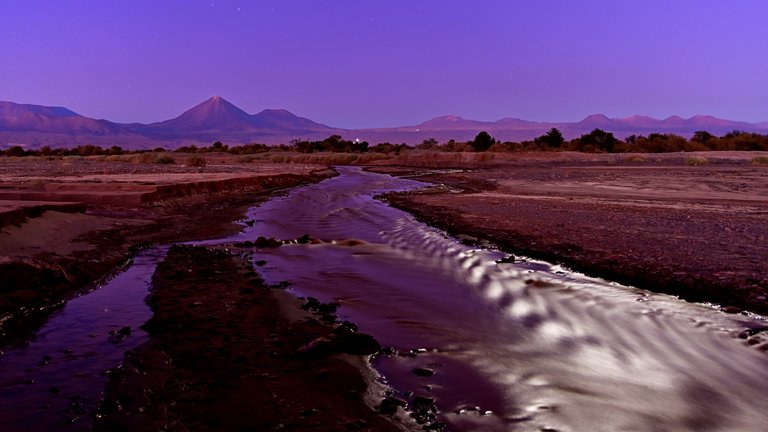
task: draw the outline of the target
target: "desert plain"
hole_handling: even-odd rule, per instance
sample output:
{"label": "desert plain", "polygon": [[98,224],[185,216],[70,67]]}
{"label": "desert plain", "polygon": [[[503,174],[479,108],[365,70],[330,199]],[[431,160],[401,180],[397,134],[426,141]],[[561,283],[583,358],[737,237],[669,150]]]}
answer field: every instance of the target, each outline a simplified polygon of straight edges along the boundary
{"label": "desert plain", "polygon": [[[379,198],[469,243],[500,248],[517,260],[530,257],[557,263],[575,271],[656,292],[667,293],[734,314],[768,314],[768,166],[753,162],[760,152],[723,152],[656,154],[592,154],[557,152],[508,154],[438,153],[426,151],[364,161],[368,170],[419,179],[433,185],[421,190],[387,194]],[[382,349],[371,337],[358,333],[353,323],[341,323],[333,318],[333,307],[299,300],[277,287],[270,287],[239,253],[237,246],[225,250],[213,247],[174,246],[155,274],[149,302],[155,316],[145,325],[150,340],[127,354],[123,367],[111,375],[102,405],[92,413],[96,430],[191,429],[230,430],[250,427],[325,430],[383,430],[413,427],[406,418],[387,415],[397,411],[398,401],[375,391],[378,385],[366,359]],[[334,156],[283,158],[279,164],[268,158],[239,159],[225,155],[207,155],[204,167],[93,158],[0,157],[0,339],[4,345],[22,342],[42,322],[70,298],[83,293],[114,272],[144,246],[217,238],[242,229],[245,210],[289,188],[334,177]],[[745,335],[745,342],[768,351],[768,343],[756,332]],[[306,346],[319,338],[337,341],[307,355]],[[442,426],[433,417],[422,423],[437,430]],[[192,275],[185,270],[195,265],[201,270]],[[231,304],[241,304],[233,314]]]}

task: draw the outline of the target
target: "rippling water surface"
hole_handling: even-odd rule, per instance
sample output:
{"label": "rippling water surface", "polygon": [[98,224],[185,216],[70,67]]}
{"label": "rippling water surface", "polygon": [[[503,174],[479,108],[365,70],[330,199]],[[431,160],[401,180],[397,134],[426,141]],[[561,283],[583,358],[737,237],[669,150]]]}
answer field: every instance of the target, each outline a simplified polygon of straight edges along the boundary
{"label": "rippling water surface", "polygon": [[[377,193],[422,187],[420,182],[364,172],[355,168],[339,168],[341,176],[314,185],[298,188],[251,211],[250,217],[258,222],[236,237],[241,240],[263,236],[287,239],[309,234],[324,244],[292,245],[257,252],[256,258],[268,261],[263,271],[272,282],[288,280],[297,295],[312,295],[324,301],[339,300],[341,317],[358,323],[361,329],[400,351],[419,350],[414,356],[400,355],[380,358],[375,365],[396,389],[435,398],[450,430],[665,431],[764,431],[768,424],[768,354],[736,337],[744,329],[766,325],[756,317],[726,315],[713,308],[568,272],[556,266],[529,260],[512,264],[498,264],[501,252],[468,247],[373,198]],[[435,370],[433,377],[418,377],[411,372],[419,366]]]}
{"label": "rippling water surface", "polygon": [[0,431],[79,431],[90,430],[92,411],[98,407],[107,378],[104,372],[120,364],[126,351],[137,346],[146,340],[146,333],[138,328],[151,317],[151,311],[144,301],[157,262],[165,256],[167,247],[159,247],[138,253],[129,267],[119,273],[92,292],[69,301],[63,309],[53,314],[31,340],[14,347],[6,347],[0,358]]}

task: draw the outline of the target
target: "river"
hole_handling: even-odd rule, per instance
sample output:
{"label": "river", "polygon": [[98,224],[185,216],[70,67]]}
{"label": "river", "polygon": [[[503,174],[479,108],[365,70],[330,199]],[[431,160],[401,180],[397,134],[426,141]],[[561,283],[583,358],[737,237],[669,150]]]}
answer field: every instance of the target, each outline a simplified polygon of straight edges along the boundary
{"label": "river", "polygon": [[[712,305],[697,304],[581,275],[551,264],[518,257],[514,263],[499,262],[506,254],[492,249],[468,246],[373,197],[383,192],[420,188],[424,183],[366,172],[354,167],[339,167],[340,176],[296,189],[250,210],[247,217],[255,222],[237,235],[204,244],[253,240],[258,236],[291,239],[307,234],[322,241],[257,251],[253,259],[268,263],[256,268],[271,283],[289,280],[292,293],[341,303],[338,313],[400,354],[379,357],[374,364],[382,377],[402,397],[424,396],[436,399],[442,421],[453,431],[763,431],[768,422],[768,355],[736,336],[745,329],[765,327],[762,317],[725,314]],[[19,361],[9,359],[35,347],[23,360],[35,371],[35,377],[58,361],[61,351],[73,345],[58,338],[55,347],[40,346],[52,338],[50,329],[74,325],[65,320],[97,319],[94,311],[68,312],[69,306],[52,318],[28,347],[9,350],[0,360],[0,370]],[[102,345],[106,329],[146,319],[147,308],[135,320],[107,318],[98,330],[84,330],[84,334],[99,334]],[[137,270],[131,266],[124,274],[138,271],[146,281],[163,253],[156,252]],[[26,375],[16,372],[13,385],[3,376],[4,399],[13,397],[6,387],[21,393]],[[134,301],[147,295],[145,282],[135,282]],[[81,372],[106,370],[107,366],[69,365]],[[120,298],[109,305],[97,304],[96,310],[122,308]],[[33,366],[47,353],[58,353],[43,366]],[[134,331],[129,338],[139,343],[142,336]],[[427,369],[430,373],[414,374],[416,368]],[[37,404],[52,398],[44,393]],[[47,381],[37,387],[45,390],[50,385]]]}

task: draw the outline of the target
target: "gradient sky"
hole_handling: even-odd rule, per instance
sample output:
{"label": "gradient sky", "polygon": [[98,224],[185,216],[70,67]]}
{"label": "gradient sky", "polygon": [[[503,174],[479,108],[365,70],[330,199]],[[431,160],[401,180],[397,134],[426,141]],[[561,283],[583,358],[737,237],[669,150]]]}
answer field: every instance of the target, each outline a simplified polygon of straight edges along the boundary
{"label": "gradient sky", "polygon": [[220,95],[252,114],[266,108],[285,108],[297,114],[337,127],[378,127],[414,124],[439,115],[451,114],[481,120],[517,117],[533,120],[576,121],[595,112],[618,118],[640,113],[659,118],[708,114],[735,120],[768,122],[768,0],[706,0],[418,1],[218,1],[70,1],[0,0],[0,100],[67,107],[86,116],[121,122],[153,122],[171,118],[211,96]]}

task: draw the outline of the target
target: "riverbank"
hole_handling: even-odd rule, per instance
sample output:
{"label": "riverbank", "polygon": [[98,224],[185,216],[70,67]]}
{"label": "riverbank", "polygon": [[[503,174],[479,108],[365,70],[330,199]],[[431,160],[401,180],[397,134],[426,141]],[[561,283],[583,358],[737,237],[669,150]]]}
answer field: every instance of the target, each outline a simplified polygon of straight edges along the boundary
{"label": "riverbank", "polygon": [[126,163],[84,159],[68,161],[25,158],[17,160],[4,159],[0,165],[3,177],[0,190],[14,200],[5,199],[3,209],[9,215],[0,229],[0,279],[4,280],[0,293],[0,344],[6,344],[23,338],[67,299],[81,292],[128,261],[137,249],[152,244],[214,238],[236,232],[242,227],[234,222],[242,218],[247,208],[268,198],[272,192],[332,177],[335,173],[321,166],[303,165],[245,165],[209,164],[205,167]]}
{"label": "riverbank", "polygon": [[95,430],[114,431],[145,430],[316,430],[320,431],[359,430],[393,431],[402,429],[394,425],[397,417],[383,417],[371,408],[385,397],[366,356],[376,353],[380,348],[373,338],[357,332],[353,325],[336,323],[328,314],[315,313],[318,305],[298,299],[278,288],[269,288],[254,272],[250,260],[228,250],[188,246],[174,246],[155,272],[149,302],[155,315],[143,327],[150,335],[149,341],[128,353],[122,366],[111,371],[104,402],[96,418]]}
{"label": "riverbank", "polygon": [[470,240],[486,241],[512,253],[563,264],[577,271],[654,291],[677,295],[687,300],[717,303],[728,312],[747,310],[768,315],[768,273],[764,272],[768,250],[768,167],[748,164],[750,153],[696,155],[702,163],[694,164],[687,155],[663,155],[651,159],[647,156],[590,155],[589,159],[556,155],[549,159],[534,155],[533,159],[467,166],[457,172],[431,172],[409,166],[373,169],[401,175],[418,175],[418,179],[440,185],[430,190],[386,195],[386,200],[394,206],[409,211],[425,222]]}

